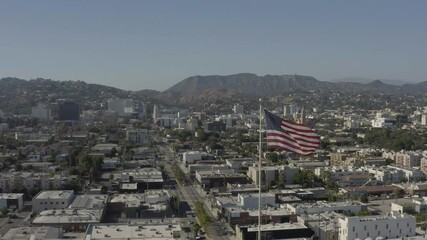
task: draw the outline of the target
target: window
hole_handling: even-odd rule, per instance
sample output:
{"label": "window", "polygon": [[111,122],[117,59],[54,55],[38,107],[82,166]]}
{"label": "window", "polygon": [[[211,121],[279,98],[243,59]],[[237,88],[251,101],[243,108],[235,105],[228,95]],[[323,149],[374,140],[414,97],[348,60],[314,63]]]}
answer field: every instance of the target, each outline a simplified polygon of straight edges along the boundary
{"label": "window", "polygon": [[62,204],[65,204],[65,202],[62,202]]}
{"label": "window", "polygon": [[353,225],[353,232],[355,232],[355,227]]}
{"label": "window", "polygon": [[365,224],[364,229],[366,232],[366,226]]}
{"label": "window", "polygon": [[388,229],[388,224],[386,224],[386,229]]}
{"label": "window", "polygon": [[375,229],[376,231],[378,226],[376,225],[375,225]]}

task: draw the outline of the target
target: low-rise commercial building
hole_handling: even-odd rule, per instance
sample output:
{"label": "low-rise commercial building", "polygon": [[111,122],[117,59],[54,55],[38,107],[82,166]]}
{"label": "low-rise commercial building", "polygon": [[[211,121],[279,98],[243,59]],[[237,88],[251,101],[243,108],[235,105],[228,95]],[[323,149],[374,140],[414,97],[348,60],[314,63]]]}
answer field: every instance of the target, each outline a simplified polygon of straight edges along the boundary
{"label": "low-rise commercial building", "polygon": [[32,200],[33,212],[40,212],[45,210],[56,209],[63,209],[68,208],[74,198],[74,192],[71,190],[62,190],[60,191],[43,191],[36,195]]}
{"label": "low-rise commercial building", "polygon": [[35,226],[45,226],[58,227],[63,229],[67,231],[80,232],[85,232],[89,224],[100,223],[102,220],[103,210],[73,209],[64,209],[60,210],[46,210],[39,213],[31,223]]}
{"label": "low-rise commercial building", "polygon": [[181,239],[182,231],[180,225],[172,223],[152,222],[146,222],[148,223],[134,224],[92,224],[87,228],[85,240],[95,240],[128,239],[136,240],[151,239],[162,240]]}
{"label": "low-rise commercial building", "polygon": [[53,240],[62,239],[63,237],[63,231],[61,228],[47,227],[17,227],[19,228],[14,228],[10,229],[7,233],[0,238],[2,240]]}
{"label": "low-rise commercial building", "polygon": [[349,212],[356,213],[367,210],[367,206],[364,204],[356,201],[340,202],[333,202],[319,201],[314,203],[302,203],[286,204],[286,209],[295,214],[301,215],[302,214],[313,214],[327,212]]}
{"label": "low-rise commercial building", "polygon": [[150,218],[163,217],[166,215],[171,215],[170,206],[170,195],[167,191],[163,190],[147,190],[142,194],[121,194],[113,196],[110,201],[109,204],[110,213],[125,218]]}
{"label": "low-rise commercial building", "polygon": [[238,183],[248,183],[248,179],[247,179],[246,175],[240,173],[236,173],[232,170],[228,170],[224,171],[225,170],[221,171],[197,171],[196,174],[196,178],[200,184],[203,188],[208,189],[216,187],[225,186],[229,183],[233,184]]}
{"label": "low-rise commercial building", "polygon": [[[302,239],[306,238],[309,239],[313,237],[314,233],[312,230],[302,224],[298,223],[273,223],[261,225],[261,229],[262,239]],[[258,225],[246,225],[244,226],[236,225],[236,238],[234,239],[240,240],[253,239],[257,239],[258,229]]]}
{"label": "low-rise commercial building", "polygon": [[23,210],[24,206],[23,199],[24,194],[20,193],[0,193],[0,209],[6,208],[7,209],[15,210],[19,211],[19,212]]}
{"label": "low-rise commercial building", "polygon": [[374,239],[380,237],[384,239],[388,239],[406,237],[411,237],[416,235],[416,224],[415,217],[410,215],[393,212],[389,215],[358,217],[344,217],[339,219],[340,235],[339,239],[342,240],[365,239],[369,238]]}

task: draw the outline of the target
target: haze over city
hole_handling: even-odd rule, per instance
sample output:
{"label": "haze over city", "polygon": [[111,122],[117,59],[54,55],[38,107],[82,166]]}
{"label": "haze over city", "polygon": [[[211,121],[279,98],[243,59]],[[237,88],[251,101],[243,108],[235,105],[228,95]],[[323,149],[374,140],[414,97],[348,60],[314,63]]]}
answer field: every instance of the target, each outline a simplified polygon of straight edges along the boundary
{"label": "haze over city", "polygon": [[261,75],[270,74],[292,74],[309,75],[325,81],[349,77],[360,77],[372,79],[396,79],[409,82],[419,82],[427,80],[427,51],[425,47],[427,36],[425,29],[427,2],[423,1],[315,1],[213,1],[209,2],[189,1],[48,1],[1,1],[0,16],[0,77],[15,77],[29,79],[41,77],[57,80],[79,80],[131,90],[149,89],[164,90],[183,79],[195,75],[224,75],[245,72]]}

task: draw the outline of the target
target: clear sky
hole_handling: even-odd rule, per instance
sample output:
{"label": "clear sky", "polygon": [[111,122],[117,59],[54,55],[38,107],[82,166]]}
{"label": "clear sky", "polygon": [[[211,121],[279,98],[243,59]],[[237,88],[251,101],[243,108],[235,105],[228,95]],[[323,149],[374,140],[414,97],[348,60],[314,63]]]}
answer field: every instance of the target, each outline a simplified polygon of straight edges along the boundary
{"label": "clear sky", "polygon": [[164,90],[187,77],[194,75],[222,75],[245,72],[260,74],[292,74],[311,75],[322,81],[346,77],[358,77],[386,79],[398,79],[415,82],[427,81],[427,1],[363,0],[352,1],[286,0],[270,1],[200,1],[156,0],[148,1],[70,0],[66,1],[52,0],[5,1],[0,0],[0,78],[10,76],[28,79],[39,77],[61,80],[77,80],[108,85],[130,90],[151,89]]}

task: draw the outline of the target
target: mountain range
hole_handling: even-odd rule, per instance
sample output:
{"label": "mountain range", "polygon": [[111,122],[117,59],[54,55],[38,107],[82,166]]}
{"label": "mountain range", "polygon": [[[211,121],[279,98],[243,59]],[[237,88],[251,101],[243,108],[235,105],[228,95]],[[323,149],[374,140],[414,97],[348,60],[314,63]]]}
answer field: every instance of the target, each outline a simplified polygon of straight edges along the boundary
{"label": "mountain range", "polygon": [[80,81],[57,81],[46,79],[25,80],[16,78],[0,78],[0,109],[8,110],[19,109],[27,109],[23,112],[28,112],[28,108],[39,102],[50,102],[60,99],[73,99],[86,104],[89,102],[93,105],[89,107],[101,108],[108,99],[132,97],[144,101],[154,101],[167,103],[190,104],[200,104],[219,101],[237,100],[243,98],[272,97],[301,92],[308,93],[312,92],[323,93],[337,92],[348,93],[369,93],[376,94],[380,93],[392,95],[418,95],[427,93],[427,81],[414,84],[393,85],[377,80],[368,83],[350,82],[343,81],[337,82],[320,81],[311,76],[293,75],[270,75],[260,76],[249,73],[242,73],[225,76],[216,75],[206,76],[194,76],[184,79],[163,92],[152,90],[128,91],[97,84],[90,84]]}
{"label": "mountain range", "polygon": [[196,76],[190,77],[176,84],[164,92],[177,98],[202,98],[205,94],[213,91],[242,96],[268,97],[302,91],[326,92],[330,91],[349,92],[355,93],[359,92],[368,93],[381,93],[395,95],[404,95],[402,94],[417,95],[427,93],[427,81],[415,84],[404,84],[400,86],[386,83],[376,80],[368,83],[348,82],[334,82],[320,81],[315,78],[310,76],[294,75],[272,75],[258,76],[254,74],[245,73],[224,76],[215,75],[211,76]]}

